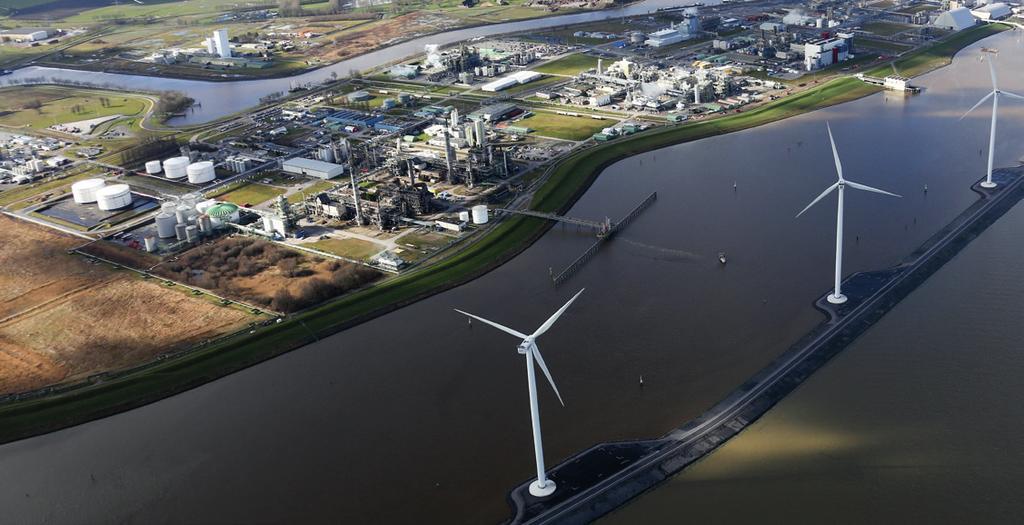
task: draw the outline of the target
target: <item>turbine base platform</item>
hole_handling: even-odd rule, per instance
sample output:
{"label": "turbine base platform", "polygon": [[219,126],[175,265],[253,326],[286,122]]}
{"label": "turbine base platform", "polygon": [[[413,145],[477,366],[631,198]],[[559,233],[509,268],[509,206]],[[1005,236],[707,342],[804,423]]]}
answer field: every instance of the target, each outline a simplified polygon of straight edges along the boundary
{"label": "turbine base platform", "polygon": [[995,182],[984,181],[979,184],[982,188],[990,189],[994,188],[998,186]]}
{"label": "turbine base platform", "polygon": [[848,298],[842,294],[835,295],[837,294],[828,294],[827,301],[832,304],[842,304],[846,302]]}
{"label": "turbine base platform", "polygon": [[533,496],[539,498],[549,496],[555,492],[556,488],[555,482],[550,479],[546,481],[546,485],[542,487],[539,483],[539,481],[533,481],[529,486],[529,493]]}

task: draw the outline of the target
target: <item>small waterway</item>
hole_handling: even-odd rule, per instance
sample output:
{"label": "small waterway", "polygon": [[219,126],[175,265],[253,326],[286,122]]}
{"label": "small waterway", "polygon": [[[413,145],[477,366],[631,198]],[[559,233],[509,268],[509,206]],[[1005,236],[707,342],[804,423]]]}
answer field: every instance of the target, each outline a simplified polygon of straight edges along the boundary
{"label": "small waterway", "polygon": [[[199,124],[239,112],[258,105],[261,97],[278,92],[286,92],[294,85],[317,84],[336,76],[343,79],[354,71],[364,71],[423,52],[425,44],[446,45],[483,37],[576,24],[651,13],[662,7],[673,7],[679,4],[670,0],[644,0],[622,8],[597,11],[488,25],[448,31],[411,40],[344,60],[316,70],[289,77],[251,80],[209,81],[192,80],[33,66],[22,68],[0,78],[0,85],[44,78],[49,81],[84,82],[96,85],[106,85],[128,91],[182,91],[199,103],[184,116],[167,121],[172,125]],[[722,0],[705,1],[704,5],[718,5]]]}
{"label": "small waterway", "polygon": [[[878,269],[897,262],[976,199],[968,186],[983,174],[989,121],[984,109],[959,123],[956,118],[989,90],[987,65],[978,61],[980,42],[964,51],[951,66],[916,80],[926,91],[915,97],[884,93],[762,127],[638,155],[610,166],[568,214],[591,219],[618,217],[655,190],[659,199],[562,288],[552,288],[548,270],[569,264],[594,238],[557,226],[518,257],[481,278],[273,360],[162,401],[95,422],[0,447],[0,506],[11,521],[30,523],[180,523],[184,522],[359,523],[488,523],[507,518],[506,491],[532,475],[532,452],[523,361],[512,338],[477,323],[470,327],[452,308],[462,308],[524,331],[533,329],[580,287],[588,289],[539,344],[567,405],[563,409],[546,386],[540,388],[546,454],[552,463],[599,442],[658,436],[706,410],[792,344],[821,318],[811,305],[831,284],[835,211],[832,199],[797,220],[794,215],[836,178],[824,125],[831,122],[849,179],[903,194],[903,200],[856,192],[847,198],[847,272]],[[1024,103],[1002,105],[996,164],[1014,164],[1024,150]],[[1001,86],[1024,93],[1024,53],[1000,53]],[[1003,34],[983,41],[985,46],[1016,50],[1015,35]],[[890,400],[867,383],[854,392],[879,404]],[[992,327],[990,345],[1000,345],[1018,329]],[[934,339],[938,352],[954,353],[962,349],[956,339]],[[988,303],[988,294],[970,296],[977,308]],[[942,301],[930,301],[920,309],[944,308]],[[716,261],[719,251],[728,252],[728,266]],[[936,383],[935,389],[958,389],[958,384]]]}

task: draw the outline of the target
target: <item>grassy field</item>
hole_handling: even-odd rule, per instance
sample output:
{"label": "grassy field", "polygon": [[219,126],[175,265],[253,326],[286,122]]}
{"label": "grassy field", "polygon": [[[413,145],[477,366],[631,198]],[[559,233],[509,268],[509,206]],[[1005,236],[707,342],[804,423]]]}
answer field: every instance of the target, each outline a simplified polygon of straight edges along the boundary
{"label": "grassy field", "polygon": [[[952,61],[952,56],[959,50],[979,40],[1008,29],[1005,25],[989,24],[961,31],[942,41],[930,47],[907,54],[895,62],[896,67],[901,75],[908,77],[916,76],[945,65]],[[884,76],[891,73],[892,67],[886,64],[866,73],[872,76]]]}
{"label": "grassy field", "polygon": [[546,112],[536,112],[533,116],[516,122],[516,126],[524,126],[535,130],[536,134],[548,137],[579,141],[584,140],[599,132],[604,128],[613,125],[616,121],[594,119],[586,116],[580,117],[569,116]]}
{"label": "grassy field", "polygon": [[536,72],[555,75],[568,75],[573,76],[579,73],[596,67],[598,58],[593,56],[580,53],[576,53],[553,61],[532,69]]}
{"label": "grassy field", "polygon": [[242,206],[255,206],[268,201],[280,195],[284,194],[286,190],[257,183],[251,183],[215,197],[219,200],[222,200]]}
{"label": "grassy field", "polygon": [[[0,443],[119,412],[195,386],[309,343],[359,323],[472,279],[496,267],[528,246],[547,229],[546,220],[516,216],[496,224],[483,236],[441,261],[415,270],[289,318],[269,328],[257,328],[254,332],[201,348],[183,357],[155,363],[143,370],[68,393],[0,406]],[[842,78],[754,110],[717,119],[652,130],[581,152],[562,161],[534,196],[530,207],[543,211],[557,211],[568,207],[605,166],[621,158],[660,147],[744,129],[857,98],[878,90],[853,78]],[[931,53],[951,55],[959,48],[983,37],[984,33],[971,32],[969,36],[946,42]],[[940,66],[942,61],[930,60],[931,64]]]}
{"label": "grassy field", "polygon": [[[0,98],[4,99],[3,108],[0,112],[0,125],[14,127],[28,127],[40,129],[56,124],[92,119],[108,115],[142,116],[150,105],[147,99],[118,92],[103,93],[60,86],[19,86],[0,90]],[[29,109],[34,104],[40,104],[37,109]]]}
{"label": "grassy field", "polygon": [[367,260],[384,249],[381,245],[360,239],[350,238],[339,239],[335,238],[323,240],[303,245],[318,250],[340,256],[358,260]]}
{"label": "grassy field", "polygon": [[874,22],[863,25],[862,29],[880,36],[891,36],[911,28],[914,27],[909,25],[887,22]]}
{"label": "grassy field", "polygon": [[856,44],[859,49],[868,48],[892,54],[901,53],[911,48],[911,46],[888,41],[864,38],[861,38],[857,40]]}
{"label": "grassy field", "polygon": [[564,77],[558,76],[545,76],[530,83],[513,86],[500,92],[500,94],[505,94],[514,96],[527,91],[540,90],[548,86],[569,80]]}

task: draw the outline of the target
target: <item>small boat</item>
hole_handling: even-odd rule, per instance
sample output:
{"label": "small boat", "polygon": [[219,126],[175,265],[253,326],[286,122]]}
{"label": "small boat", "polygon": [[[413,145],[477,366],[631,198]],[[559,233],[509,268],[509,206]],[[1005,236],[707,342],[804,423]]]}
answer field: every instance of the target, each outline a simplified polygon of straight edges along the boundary
{"label": "small boat", "polygon": [[719,260],[722,265],[726,265],[727,261],[725,252],[719,252],[718,257]]}

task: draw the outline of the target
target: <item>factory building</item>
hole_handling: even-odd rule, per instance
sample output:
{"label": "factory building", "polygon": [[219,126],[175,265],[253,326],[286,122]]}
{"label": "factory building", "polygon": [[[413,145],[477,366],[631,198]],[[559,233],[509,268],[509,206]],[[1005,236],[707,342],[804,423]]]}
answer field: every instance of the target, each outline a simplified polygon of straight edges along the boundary
{"label": "factory building", "polygon": [[807,71],[811,71],[829,66],[849,59],[850,42],[848,37],[840,36],[816,40],[809,42],[804,46],[805,56],[805,67]]}
{"label": "factory building", "polygon": [[293,158],[284,161],[282,164],[283,171],[290,173],[304,175],[326,180],[335,178],[341,175],[344,171],[344,166],[337,164],[312,159],[302,158]]}
{"label": "factory building", "polygon": [[501,103],[483,107],[469,114],[468,118],[472,120],[483,120],[487,122],[496,122],[508,117],[513,116],[521,111],[518,107],[510,103]]}

